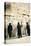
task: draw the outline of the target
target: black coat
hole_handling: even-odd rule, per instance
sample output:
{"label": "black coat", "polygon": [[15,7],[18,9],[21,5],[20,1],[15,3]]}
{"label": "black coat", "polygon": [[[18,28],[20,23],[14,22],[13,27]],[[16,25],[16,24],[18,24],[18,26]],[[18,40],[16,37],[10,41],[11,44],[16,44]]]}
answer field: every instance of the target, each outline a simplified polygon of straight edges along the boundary
{"label": "black coat", "polygon": [[9,25],[8,28],[8,33],[12,32],[12,25]]}
{"label": "black coat", "polygon": [[17,25],[18,33],[18,35],[21,35],[21,26],[19,25]]}
{"label": "black coat", "polygon": [[30,34],[30,27],[27,23],[27,32],[29,36]]}

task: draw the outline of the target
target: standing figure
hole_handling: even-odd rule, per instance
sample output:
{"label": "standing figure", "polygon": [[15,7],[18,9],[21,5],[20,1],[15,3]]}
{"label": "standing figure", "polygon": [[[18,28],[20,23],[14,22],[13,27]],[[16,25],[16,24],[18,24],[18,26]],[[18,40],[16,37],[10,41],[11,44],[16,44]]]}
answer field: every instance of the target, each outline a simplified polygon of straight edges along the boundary
{"label": "standing figure", "polygon": [[9,38],[11,38],[12,32],[12,27],[11,23],[9,23],[8,30]]}
{"label": "standing figure", "polygon": [[21,27],[19,23],[19,21],[17,26],[18,32],[18,38],[22,37],[21,32]]}
{"label": "standing figure", "polygon": [[27,23],[26,29],[27,27],[27,31],[29,37],[30,35],[30,27],[27,21],[26,25]]}

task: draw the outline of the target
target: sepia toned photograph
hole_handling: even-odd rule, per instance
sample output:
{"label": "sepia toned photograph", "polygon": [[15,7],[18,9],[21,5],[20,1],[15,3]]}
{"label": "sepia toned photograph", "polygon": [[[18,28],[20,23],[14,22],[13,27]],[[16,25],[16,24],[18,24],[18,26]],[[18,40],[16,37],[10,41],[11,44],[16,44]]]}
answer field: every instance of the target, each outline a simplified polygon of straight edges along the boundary
{"label": "sepia toned photograph", "polygon": [[29,39],[30,35],[30,24],[31,20],[30,9],[30,3],[25,3],[13,2],[4,2],[4,43],[9,44],[13,43],[11,44],[16,43],[30,43],[30,37]]}

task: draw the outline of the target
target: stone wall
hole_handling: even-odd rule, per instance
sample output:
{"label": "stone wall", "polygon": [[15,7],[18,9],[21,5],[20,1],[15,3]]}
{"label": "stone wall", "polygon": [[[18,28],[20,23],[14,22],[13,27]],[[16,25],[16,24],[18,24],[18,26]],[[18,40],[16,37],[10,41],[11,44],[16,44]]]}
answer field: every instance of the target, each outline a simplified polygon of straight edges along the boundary
{"label": "stone wall", "polygon": [[[6,8],[6,29],[8,27],[9,23],[12,23],[13,28],[14,33],[13,31],[14,34],[17,34],[15,33],[17,30],[14,30],[14,29],[18,29],[16,28],[17,26],[18,21],[19,22],[21,26],[21,21],[23,26],[22,28],[22,32],[26,32],[25,31],[24,28],[26,28],[26,21],[27,23],[30,19],[30,15],[28,18],[29,12],[30,14],[30,9],[29,4],[25,3],[10,3],[11,8],[7,10]],[[22,34],[23,34],[24,33],[22,33]]]}

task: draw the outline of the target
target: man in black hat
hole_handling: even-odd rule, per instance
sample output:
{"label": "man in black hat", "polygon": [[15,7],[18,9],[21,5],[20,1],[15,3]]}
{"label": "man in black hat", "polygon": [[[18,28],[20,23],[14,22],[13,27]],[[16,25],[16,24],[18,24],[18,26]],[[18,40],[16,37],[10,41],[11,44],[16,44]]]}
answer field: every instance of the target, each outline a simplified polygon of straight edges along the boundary
{"label": "man in black hat", "polygon": [[27,21],[26,25],[27,23],[26,29],[27,27],[27,31],[29,37],[30,35],[30,26]]}
{"label": "man in black hat", "polygon": [[21,27],[19,23],[19,21],[17,26],[18,32],[18,38],[22,37],[21,32]]}
{"label": "man in black hat", "polygon": [[8,30],[9,37],[11,38],[12,32],[12,27],[11,23],[9,23]]}

